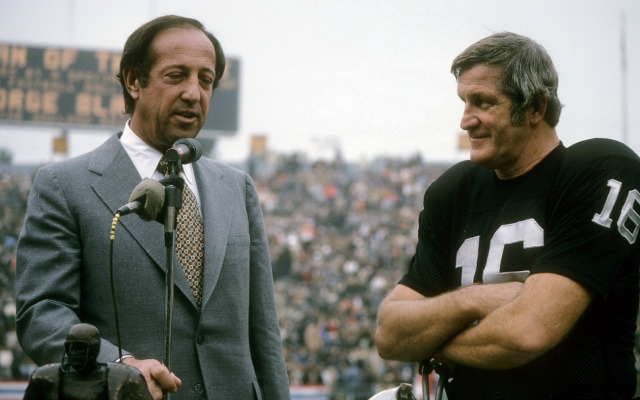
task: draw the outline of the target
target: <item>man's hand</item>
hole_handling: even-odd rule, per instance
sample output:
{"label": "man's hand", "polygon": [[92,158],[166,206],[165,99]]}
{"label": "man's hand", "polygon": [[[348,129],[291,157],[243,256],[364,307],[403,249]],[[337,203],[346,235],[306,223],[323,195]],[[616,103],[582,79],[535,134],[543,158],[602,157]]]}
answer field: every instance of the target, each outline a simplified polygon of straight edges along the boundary
{"label": "man's hand", "polygon": [[162,400],[165,392],[175,393],[181,384],[181,380],[171,372],[161,363],[158,360],[152,359],[139,360],[131,357],[122,360],[123,363],[134,367],[141,371],[147,383],[148,389],[154,400]]}

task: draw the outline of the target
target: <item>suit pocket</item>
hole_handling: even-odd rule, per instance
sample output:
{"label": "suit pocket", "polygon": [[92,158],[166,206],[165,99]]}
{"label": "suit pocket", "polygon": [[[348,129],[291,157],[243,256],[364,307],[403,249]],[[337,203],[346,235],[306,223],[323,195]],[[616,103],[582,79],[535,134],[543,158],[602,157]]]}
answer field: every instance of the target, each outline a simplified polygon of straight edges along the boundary
{"label": "suit pocket", "polygon": [[245,306],[240,305],[248,302],[249,281],[251,264],[250,247],[250,236],[247,234],[231,234],[228,238],[223,263],[218,282],[219,287],[228,288],[235,288],[228,295],[227,300],[239,302],[231,307],[239,307],[243,310]]}

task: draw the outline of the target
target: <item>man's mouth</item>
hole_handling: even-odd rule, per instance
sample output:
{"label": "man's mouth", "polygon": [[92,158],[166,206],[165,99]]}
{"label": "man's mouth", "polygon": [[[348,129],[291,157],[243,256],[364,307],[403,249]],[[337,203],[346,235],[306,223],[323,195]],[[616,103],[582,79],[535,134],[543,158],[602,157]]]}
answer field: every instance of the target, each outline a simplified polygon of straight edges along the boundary
{"label": "man's mouth", "polygon": [[196,112],[188,111],[181,111],[174,114],[176,115],[182,119],[185,120],[192,121],[196,119],[197,119],[198,115]]}
{"label": "man's mouth", "polygon": [[491,135],[489,134],[484,133],[480,132],[468,132],[469,139],[472,141],[477,140],[486,139],[491,137]]}

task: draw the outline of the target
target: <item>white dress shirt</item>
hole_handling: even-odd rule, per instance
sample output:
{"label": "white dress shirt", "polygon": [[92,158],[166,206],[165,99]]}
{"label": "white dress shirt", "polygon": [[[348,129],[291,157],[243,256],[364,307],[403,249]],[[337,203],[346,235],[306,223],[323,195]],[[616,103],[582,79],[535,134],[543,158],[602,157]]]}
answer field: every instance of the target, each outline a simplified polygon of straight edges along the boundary
{"label": "white dress shirt", "polygon": [[[127,123],[119,140],[132,161],[142,179],[149,178],[160,180],[164,178],[163,174],[156,169],[163,154],[146,143],[129,127],[129,120]],[[192,164],[183,164],[180,175],[194,194],[200,209],[201,207],[199,195]]]}

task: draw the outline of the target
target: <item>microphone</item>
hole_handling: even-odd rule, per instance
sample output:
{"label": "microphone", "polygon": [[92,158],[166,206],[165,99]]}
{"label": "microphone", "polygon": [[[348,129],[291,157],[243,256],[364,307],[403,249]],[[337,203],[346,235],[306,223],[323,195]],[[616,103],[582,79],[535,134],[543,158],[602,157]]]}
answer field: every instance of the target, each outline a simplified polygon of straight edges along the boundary
{"label": "microphone", "polygon": [[201,157],[202,151],[201,144],[197,140],[193,139],[178,139],[171,148],[166,151],[165,156],[169,161],[176,161],[180,160],[182,164],[186,164],[197,161]]}
{"label": "microphone", "polygon": [[148,221],[162,219],[162,216],[159,216],[164,204],[165,196],[164,186],[159,182],[150,178],[145,178],[135,187],[129,198],[129,202],[117,210],[121,216],[136,212],[143,220]]}

